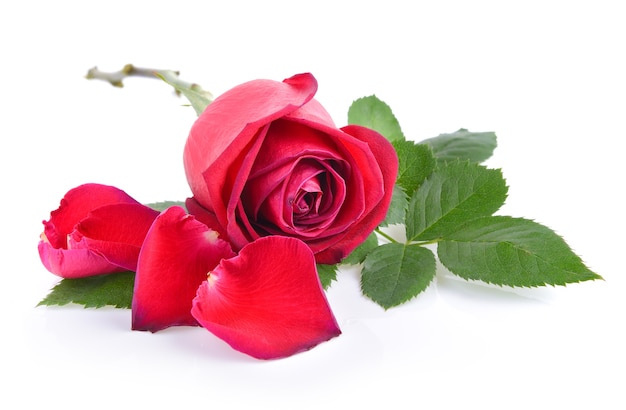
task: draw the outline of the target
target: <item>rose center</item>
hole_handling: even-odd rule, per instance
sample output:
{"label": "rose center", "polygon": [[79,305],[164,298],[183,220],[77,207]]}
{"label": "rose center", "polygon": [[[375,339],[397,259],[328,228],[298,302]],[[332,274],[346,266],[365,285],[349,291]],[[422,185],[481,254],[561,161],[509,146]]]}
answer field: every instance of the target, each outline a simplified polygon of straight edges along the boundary
{"label": "rose center", "polygon": [[323,191],[317,177],[306,181],[297,193],[296,198],[290,198],[288,202],[293,209],[294,219],[312,213],[316,214],[320,212],[320,206],[322,202],[323,195]]}
{"label": "rose center", "polygon": [[343,175],[347,173],[348,166],[341,160],[317,157],[312,153],[292,160],[277,164],[274,168],[253,174],[242,193],[241,206],[245,210],[250,222],[249,228],[265,234],[286,234],[301,237],[313,237],[328,229],[334,222],[341,209],[346,197],[346,186]]}

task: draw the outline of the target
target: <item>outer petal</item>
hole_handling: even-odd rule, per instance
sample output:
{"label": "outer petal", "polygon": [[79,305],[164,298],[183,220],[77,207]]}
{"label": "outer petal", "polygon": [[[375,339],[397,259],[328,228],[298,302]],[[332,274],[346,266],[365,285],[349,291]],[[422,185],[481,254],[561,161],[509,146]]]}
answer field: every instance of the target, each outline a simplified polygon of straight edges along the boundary
{"label": "outer petal", "polygon": [[338,336],[341,332],[329,306],[318,277],[313,253],[305,243],[295,238],[268,235],[245,246],[236,257],[222,260],[201,285],[193,302],[192,314],[201,325],[231,345],[234,349],[260,359],[273,359],[285,357],[310,349],[322,342]]}
{"label": "outer petal", "polygon": [[384,196],[365,217],[351,228],[339,241],[323,251],[316,254],[317,263],[333,264],[344,258],[366,239],[369,234],[380,224],[385,217],[390,204],[394,185],[397,177],[398,167],[398,159],[397,154],[390,142],[379,133],[368,128],[355,125],[350,125],[340,129],[345,132],[368,144],[382,173],[384,188]]}
{"label": "outer petal", "polygon": [[217,265],[222,258],[232,257],[234,254],[228,243],[218,238],[218,234],[185,212],[182,207],[174,206],[167,209],[156,218],[147,235],[140,253],[135,281],[132,308],[132,330],[148,330],[154,332],[171,326],[182,325],[198,325],[190,312],[193,298],[200,283],[207,278],[207,273]]}
{"label": "outer petal", "polygon": [[115,187],[106,185],[91,183],[87,183],[79,186],[68,191],[60,203],[59,208],[51,213],[49,222],[44,221],[44,233],[49,243],[56,248],[65,248],[67,235],[73,231],[75,224],[88,215],[88,213],[94,209],[104,205],[119,203],[139,203],[123,191]]}
{"label": "outer petal", "polygon": [[201,205],[195,198],[191,197],[186,199],[185,206],[190,214],[194,216],[198,220],[206,225],[211,229],[217,231],[222,239],[228,240],[226,233],[226,229],[222,227],[217,219],[215,213],[208,210]]}
{"label": "outer petal", "polygon": [[307,103],[291,113],[285,116],[285,119],[294,119],[305,118],[309,121],[313,122],[333,128],[337,128],[331,116],[321,104],[315,99],[311,99]]}
{"label": "outer petal", "polygon": [[103,206],[95,209],[84,219],[76,225],[76,230],[71,235],[73,240],[81,244],[81,248],[90,249],[100,254],[111,263],[135,272],[140,249],[146,235],[155,218],[159,215],[158,211],[141,204],[129,204],[117,204]]}
{"label": "outer petal", "polygon": [[[276,119],[294,111],[311,99],[317,90],[317,81],[310,73],[296,75],[281,82],[269,80],[254,80],[235,87],[216,98],[199,117],[193,125],[186,143],[183,157],[186,175],[193,194],[200,204],[212,211],[214,201],[210,197],[218,195],[222,192],[231,165],[241,152],[248,152],[244,148],[250,144],[260,128]],[[205,180],[203,174],[219,157],[219,166],[212,170],[212,175]]]}
{"label": "outer petal", "polygon": [[78,278],[116,272],[127,271],[128,269],[122,268],[109,262],[102,256],[88,249],[61,249],[55,248],[48,242],[43,240],[38,243],[38,251],[43,265],[52,273],[64,278]]}

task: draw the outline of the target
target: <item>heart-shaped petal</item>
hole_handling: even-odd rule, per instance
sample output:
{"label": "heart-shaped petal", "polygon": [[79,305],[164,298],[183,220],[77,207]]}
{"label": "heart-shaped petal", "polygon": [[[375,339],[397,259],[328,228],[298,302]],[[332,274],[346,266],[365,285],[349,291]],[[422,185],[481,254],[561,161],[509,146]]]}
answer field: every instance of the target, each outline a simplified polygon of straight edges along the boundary
{"label": "heart-shaped petal", "polygon": [[273,359],[285,357],[308,350],[321,343],[339,335],[341,331],[330,308],[317,273],[314,255],[305,243],[295,238],[278,236],[266,236],[258,239],[243,247],[238,255],[230,259],[223,259],[200,286],[193,302],[192,314],[200,324],[237,350],[259,359]]}
{"label": "heart-shaped petal", "polygon": [[197,322],[190,313],[194,296],[198,287],[207,277],[208,272],[215,268],[222,258],[228,258],[235,255],[228,242],[219,239],[218,234],[185,212],[182,207],[174,206],[164,211],[157,217],[149,230],[139,255],[132,305],[132,329],[155,332],[171,326],[183,325],[196,326]]}

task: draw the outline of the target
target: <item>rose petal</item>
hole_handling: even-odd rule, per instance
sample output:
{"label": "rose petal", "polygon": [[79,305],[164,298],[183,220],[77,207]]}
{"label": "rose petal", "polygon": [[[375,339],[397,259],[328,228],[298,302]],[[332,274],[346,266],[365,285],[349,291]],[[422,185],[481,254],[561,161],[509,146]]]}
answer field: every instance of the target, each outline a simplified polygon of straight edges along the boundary
{"label": "rose petal", "polygon": [[[81,185],[68,191],[60,203],[59,208],[51,212],[49,221],[43,221],[44,228],[38,248],[40,258],[44,266],[51,272],[64,278],[76,278],[128,270],[129,266],[120,266],[114,261],[109,260],[97,249],[90,249],[86,241],[82,241],[83,234],[76,232],[74,228],[94,210],[106,206],[126,205],[135,206],[143,206],[123,191],[115,187],[106,185],[89,183]],[[103,222],[107,229],[113,232],[123,228],[117,218],[107,218]]]}
{"label": "rose petal", "polygon": [[126,271],[127,269],[118,266],[111,263],[102,256],[89,249],[61,249],[53,247],[49,242],[43,240],[38,243],[38,251],[42,262],[46,269],[52,273],[61,277],[70,279],[86,277],[95,275]]}
{"label": "rose petal", "polygon": [[134,272],[137,267],[137,261],[140,249],[146,235],[154,219],[158,216],[159,212],[147,206],[140,204],[129,203],[108,205],[97,208],[90,212],[87,217],[78,223],[74,232],[70,235],[70,239],[73,243],[73,248],[83,248],[90,249],[101,255],[113,264],[123,267]]}
{"label": "rose petal", "polygon": [[174,206],[164,211],[156,218],[147,235],[140,253],[135,281],[132,305],[132,329],[155,332],[171,326],[184,325],[198,325],[190,313],[193,298],[200,283],[206,279],[207,273],[217,265],[222,258],[232,257],[234,254],[228,243],[218,238],[218,234],[185,212],[182,207]]}
{"label": "rose petal", "polygon": [[[366,239],[369,234],[380,224],[385,217],[391,200],[394,185],[397,177],[398,167],[398,158],[394,148],[389,141],[376,131],[356,125],[348,125],[341,130],[367,143],[382,173],[383,187],[383,196],[369,211],[365,217],[334,244],[322,251],[316,254],[317,263],[335,264],[344,258]],[[369,194],[371,186],[366,186]]]}
{"label": "rose petal", "polygon": [[[216,98],[197,119],[192,128],[186,143],[183,156],[185,172],[191,189],[198,202],[210,211],[214,211],[213,206],[220,206],[220,200],[212,201],[210,197],[219,196],[227,182],[226,174],[231,171],[220,164],[232,164],[234,158],[238,158],[242,152],[248,152],[247,147],[261,128],[273,121],[297,109],[312,98],[317,90],[317,81],[310,73],[296,75],[281,82],[269,80],[254,80],[235,87]],[[214,162],[216,166],[207,178],[203,175]]]}
{"label": "rose petal", "polygon": [[201,285],[193,302],[192,314],[200,324],[237,350],[260,359],[272,359],[286,357],[309,349],[340,334],[340,330],[329,306],[317,274],[314,255],[305,243],[294,238],[275,236],[268,236],[256,240],[242,248],[238,256],[222,260]]}
{"label": "rose petal", "polygon": [[212,212],[205,208],[193,197],[186,199],[185,206],[188,212],[192,215],[199,221],[206,225],[211,229],[218,232],[221,238],[225,240],[229,240],[226,234],[226,231],[219,222],[214,212]]}
{"label": "rose petal", "polygon": [[[360,213],[355,209],[354,217],[342,224],[336,221],[336,217],[341,210],[341,206],[344,202],[346,194],[345,182],[339,173],[333,168],[329,162],[320,162],[307,158],[303,158],[294,162],[294,167],[282,185],[273,190],[265,201],[261,205],[260,212],[254,222],[258,228],[272,234],[279,234],[296,237],[303,240],[314,238],[322,238],[343,231]],[[297,205],[302,205],[302,197],[308,193],[314,195],[309,197],[311,204],[317,204],[312,211],[306,206],[301,206],[299,210]]]}
{"label": "rose petal", "polygon": [[[289,121],[281,120],[274,122],[261,150],[258,155],[258,161],[264,161],[265,155],[287,149],[290,155],[299,156],[300,138],[311,147],[322,146],[332,158],[351,162],[347,165],[340,164],[346,189],[345,200],[329,228],[311,238],[302,237],[316,254],[316,262],[330,264],[339,262],[361,243],[384,218],[390,201],[398,165],[397,156],[393,147],[381,134],[363,127],[351,126],[338,129],[331,124],[315,122],[315,118],[322,117],[319,104],[312,100],[288,116]],[[298,144],[281,144],[280,141],[288,141],[292,135],[298,135]],[[262,175],[269,181],[274,181],[277,177]],[[256,176],[259,172],[256,168],[252,175]],[[244,218],[239,214],[239,221]]]}
{"label": "rose petal", "polygon": [[[295,159],[305,156],[321,159],[340,159],[345,156],[345,151],[337,141],[325,133],[295,121],[281,119],[273,122],[269,128],[266,138],[256,159],[250,178],[259,176],[275,169],[279,164],[291,162]],[[277,179],[273,176],[272,180]]]}
{"label": "rose petal", "polygon": [[[360,217],[364,209],[363,201],[352,200],[349,207],[342,207],[345,197],[362,198],[364,189],[360,175],[352,176],[352,168],[349,162],[351,154],[343,145],[340,139],[298,121],[288,121],[280,119],[272,123],[259,151],[243,191],[240,196],[231,196],[237,199],[241,196],[241,201],[244,205],[245,213],[238,213],[236,221],[228,225],[229,237],[236,239],[242,237],[243,241],[235,240],[235,246],[242,246],[251,235],[239,235],[245,225],[250,224],[258,229],[261,233],[293,236],[306,241],[316,251],[329,245],[318,246],[307,241],[314,237],[317,243],[329,236],[344,232],[352,223]],[[295,217],[290,200],[295,199],[302,183],[313,174],[323,174],[320,181],[326,182],[322,197],[326,204],[321,213],[308,215],[308,218]],[[351,183],[347,188],[344,178],[351,177]],[[354,143],[367,148],[365,144],[355,139]],[[341,131],[333,128],[333,133],[338,133],[347,138]],[[372,198],[376,197],[376,192],[372,192]]]}
{"label": "rose petal", "polygon": [[44,234],[51,245],[56,248],[66,248],[67,240],[67,236],[74,230],[74,226],[92,210],[104,205],[119,203],[139,203],[123,191],[115,187],[106,185],[92,183],[84,184],[72,189],[66,193],[60,204],[59,208],[51,213],[49,221],[44,221]]}

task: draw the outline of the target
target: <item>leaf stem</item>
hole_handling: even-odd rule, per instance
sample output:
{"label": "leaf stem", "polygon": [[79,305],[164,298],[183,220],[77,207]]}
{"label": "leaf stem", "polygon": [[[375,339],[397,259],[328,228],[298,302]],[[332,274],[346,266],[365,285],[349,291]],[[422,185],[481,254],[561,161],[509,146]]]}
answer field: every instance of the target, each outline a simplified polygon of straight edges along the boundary
{"label": "leaf stem", "polygon": [[426,245],[435,244],[439,242],[443,238],[437,238],[435,239],[434,239],[426,241],[418,241],[412,242],[414,241],[409,241],[408,240],[407,245],[415,245],[422,246]]}
{"label": "leaf stem", "polygon": [[[436,238],[430,240],[422,241],[418,241],[408,240],[403,244],[406,246],[411,246],[413,245],[422,246],[439,243],[443,238]],[[375,228],[375,232],[392,243],[402,243],[391,236],[380,229],[380,227]]]}
{"label": "leaf stem", "polygon": [[377,233],[386,239],[393,243],[399,243],[399,242],[389,235],[384,232],[379,228],[376,228],[375,231]]}

